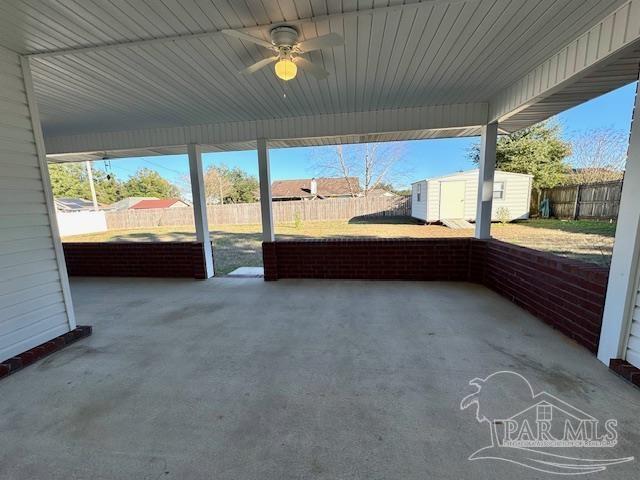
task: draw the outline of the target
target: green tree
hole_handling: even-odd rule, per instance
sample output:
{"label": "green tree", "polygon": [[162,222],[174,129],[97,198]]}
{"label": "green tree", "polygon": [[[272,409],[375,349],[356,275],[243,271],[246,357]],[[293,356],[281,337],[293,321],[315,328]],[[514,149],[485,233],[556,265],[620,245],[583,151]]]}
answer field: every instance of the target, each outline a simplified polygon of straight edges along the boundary
{"label": "green tree", "polygon": [[84,198],[85,199],[90,198],[90,191],[88,181],[84,164],[76,163],[65,163],[59,164],[49,164],[49,171],[52,189],[54,197]]}
{"label": "green tree", "polygon": [[[533,175],[533,187],[537,190],[553,187],[562,183],[570,169],[566,161],[571,153],[571,145],[560,138],[560,125],[549,122],[543,122],[504,136],[500,136],[497,143],[496,164],[497,169],[510,172],[529,174]],[[470,157],[477,165],[480,155],[480,144],[475,144],[469,152]]]}
{"label": "green tree", "polygon": [[122,184],[121,193],[122,197],[146,197],[169,198],[178,198],[181,196],[178,188],[173,184],[161,176],[157,171],[147,168],[141,168],[135,174]]}
{"label": "green tree", "polygon": [[[223,163],[218,165],[210,165],[204,173],[204,180],[207,203],[212,204],[249,203],[258,202],[259,194],[259,182],[257,177],[251,175],[237,167],[231,168]],[[190,184],[190,180],[187,175],[181,180],[185,186]]]}
{"label": "green tree", "polygon": [[[49,164],[49,171],[52,187],[54,197],[61,198],[81,198],[89,200],[91,196],[89,182],[85,163],[63,163],[61,164]],[[113,175],[107,175],[103,170],[97,169],[92,169],[97,199],[100,204],[110,204],[122,198],[120,194],[121,184]]]}
{"label": "green tree", "polygon": [[236,168],[230,169],[226,168],[225,175],[230,185],[229,191],[226,199],[227,203],[250,203],[258,201],[259,185],[259,180],[237,167]]}
{"label": "green tree", "polygon": [[94,184],[97,198],[99,203],[104,204],[111,204],[125,197],[122,194],[122,184],[113,173],[108,174],[104,171],[99,169],[93,169]]}

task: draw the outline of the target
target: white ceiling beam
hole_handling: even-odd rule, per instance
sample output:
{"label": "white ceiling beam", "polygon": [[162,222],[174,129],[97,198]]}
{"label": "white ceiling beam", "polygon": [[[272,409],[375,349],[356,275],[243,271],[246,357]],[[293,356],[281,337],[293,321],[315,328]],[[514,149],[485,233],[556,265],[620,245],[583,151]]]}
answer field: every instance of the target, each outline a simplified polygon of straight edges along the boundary
{"label": "white ceiling beam", "polygon": [[[586,32],[575,39],[503,91],[490,101],[489,120],[503,123],[532,107],[542,100],[567,89],[581,80],[601,70],[606,71],[608,66],[615,70],[617,60],[638,48],[640,41],[640,0],[630,0],[600,21]],[[624,71],[622,75],[617,75],[610,81],[611,89],[617,88],[628,76]],[[576,98],[575,105],[587,99]],[[550,116],[558,112],[549,110]]]}
{"label": "white ceiling beam", "polygon": [[350,136],[443,129],[456,129],[480,126],[487,122],[488,108],[487,103],[471,103],[382,110],[364,112],[308,116],[177,127],[159,128],[50,137],[45,138],[48,155],[118,150],[155,148],[189,144],[214,145],[239,144],[255,141],[258,137],[273,140],[291,140],[308,138]]}
{"label": "white ceiling beam", "polygon": [[212,30],[190,34],[173,35],[140,40],[95,45],[84,47],[50,50],[26,54],[32,58],[43,58],[87,53],[153,44],[159,44],[171,42],[207,38],[224,35],[223,30],[232,30],[249,33],[257,30],[270,29],[280,25],[288,25],[297,26],[308,23],[315,23],[340,19],[401,11],[415,10],[429,6],[429,7],[439,4],[452,4],[465,2],[480,1],[478,0],[422,0],[417,3],[392,5],[384,7],[374,7],[338,13],[314,16],[287,21],[264,24],[247,27]]}
{"label": "white ceiling beam", "polygon": [[[348,135],[277,140],[269,140],[270,148],[314,147],[333,145],[406,141],[415,140],[453,138],[459,138],[477,136],[481,134],[482,126],[474,126],[470,127],[463,127],[382,133],[363,135]],[[128,158],[184,154],[185,148],[184,144],[175,146],[159,147],[148,149],[105,150],[93,152],[81,152],[58,154],[47,154],[47,160],[51,163],[58,163],[124,159]],[[246,142],[239,143],[208,145],[201,145],[203,153],[256,150],[256,140]],[[499,130],[500,134],[506,133]]]}

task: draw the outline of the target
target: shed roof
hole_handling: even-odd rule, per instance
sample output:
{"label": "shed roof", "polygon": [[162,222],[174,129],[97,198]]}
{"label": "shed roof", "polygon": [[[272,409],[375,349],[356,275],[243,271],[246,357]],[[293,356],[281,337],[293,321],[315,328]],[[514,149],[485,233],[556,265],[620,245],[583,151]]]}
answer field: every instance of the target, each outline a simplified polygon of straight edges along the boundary
{"label": "shed roof", "polygon": [[[427,181],[435,181],[447,178],[468,174],[477,173],[479,172],[479,169],[470,169],[472,170],[461,171],[436,177],[433,177],[415,181],[411,185]],[[495,173],[500,173],[505,175],[514,176],[521,176],[531,178],[533,178],[533,175],[513,172],[509,172],[500,170],[496,170]]]}

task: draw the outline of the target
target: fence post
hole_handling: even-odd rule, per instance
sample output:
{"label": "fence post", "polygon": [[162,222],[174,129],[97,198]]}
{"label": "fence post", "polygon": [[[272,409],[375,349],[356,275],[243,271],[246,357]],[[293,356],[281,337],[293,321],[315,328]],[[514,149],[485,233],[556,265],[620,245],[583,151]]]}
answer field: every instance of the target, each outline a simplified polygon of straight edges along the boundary
{"label": "fence post", "polygon": [[574,206],[573,214],[573,218],[574,220],[578,220],[579,216],[579,202],[581,189],[581,185],[577,185],[576,190]]}

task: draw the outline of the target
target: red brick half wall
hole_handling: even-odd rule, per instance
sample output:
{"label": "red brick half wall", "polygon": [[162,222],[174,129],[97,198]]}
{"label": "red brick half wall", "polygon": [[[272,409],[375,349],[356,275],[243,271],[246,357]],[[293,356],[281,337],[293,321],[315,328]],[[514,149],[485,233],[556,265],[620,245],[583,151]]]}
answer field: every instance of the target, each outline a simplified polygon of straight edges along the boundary
{"label": "red brick half wall", "polygon": [[383,239],[361,240],[354,239],[283,241],[263,243],[263,258],[265,270],[265,280],[276,280],[280,278],[372,279],[385,280],[451,280],[466,281],[468,277],[470,243],[468,239]]}
{"label": "red brick half wall", "polygon": [[477,241],[473,240],[476,263],[471,268],[474,279],[499,293],[595,353],[597,352],[608,278],[608,269],[606,268],[494,240],[484,242],[484,247]]}
{"label": "red brick half wall", "polygon": [[67,269],[70,276],[111,276],[134,277],[178,277],[205,279],[205,268],[203,250],[203,244],[199,242],[116,242],[88,243],[64,243],[63,247]]}

